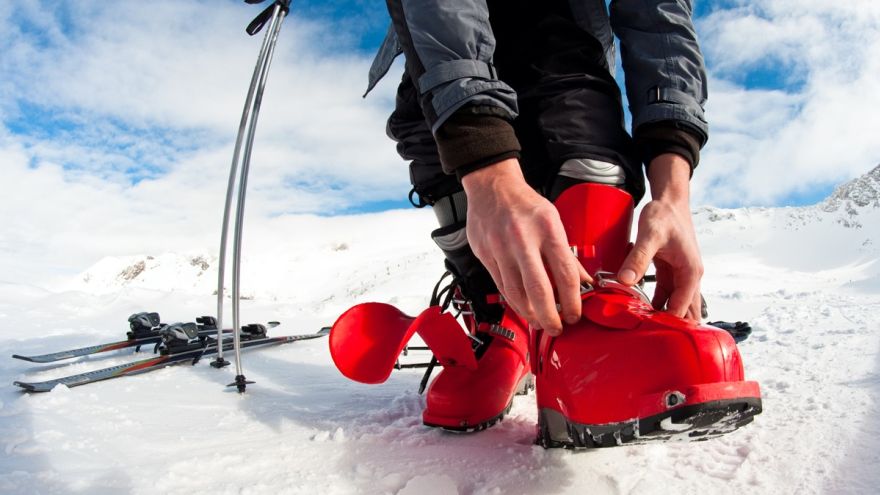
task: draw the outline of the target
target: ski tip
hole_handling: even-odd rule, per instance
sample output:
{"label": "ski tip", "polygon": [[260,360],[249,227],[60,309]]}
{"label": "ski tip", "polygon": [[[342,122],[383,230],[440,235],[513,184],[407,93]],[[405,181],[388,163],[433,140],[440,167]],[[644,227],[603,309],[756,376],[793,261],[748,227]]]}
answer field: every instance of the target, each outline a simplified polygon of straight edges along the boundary
{"label": "ski tip", "polygon": [[327,335],[331,331],[331,327],[327,326],[323,327],[316,333],[319,335]]}
{"label": "ski tip", "polygon": [[35,362],[34,359],[28,356],[24,356],[16,354],[13,354],[12,357],[13,358],[31,362]]}
{"label": "ski tip", "polygon": [[270,321],[266,323],[269,328],[274,328],[280,325],[281,323],[278,321]]}
{"label": "ski tip", "polygon": [[13,385],[20,387],[25,391],[30,392],[36,391],[36,387],[32,384],[25,382],[14,381]]}

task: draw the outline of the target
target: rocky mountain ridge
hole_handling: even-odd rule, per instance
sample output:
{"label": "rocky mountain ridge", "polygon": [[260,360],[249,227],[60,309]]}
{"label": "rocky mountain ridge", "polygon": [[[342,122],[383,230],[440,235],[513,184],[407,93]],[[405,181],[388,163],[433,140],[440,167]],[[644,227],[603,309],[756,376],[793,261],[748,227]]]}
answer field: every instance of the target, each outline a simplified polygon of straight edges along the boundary
{"label": "rocky mountain ridge", "polygon": [[[806,272],[831,268],[834,263],[865,263],[880,259],[880,165],[865,175],[840,185],[828,198],[814,205],[802,207],[750,207],[731,209],[701,207],[694,210],[694,220],[704,257],[743,249],[757,249],[775,264]],[[245,251],[243,296],[249,298],[287,298],[298,292],[311,293],[318,301],[323,300],[319,289],[322,277],[350,277],[367,274],[371,284],[351,287],[351,295],[363,294],[383,285],[388,277],[409,277],[418,272],[429,278],[442,272],[436,250],[421,234],[405,233],[408,226],[390,227],[387,219],[397,213],[391,211],[368,218],[354,217],[348,219],[366,233],[354,234],[343,228],[338,231],[316,232],[314,238],[305,243],[295,240],[275,244],[271,251]],[[114,292],[127,287],[154,290],[174,290],[206,295],[216,293],[216,255],[202,252],[125,256],[104,258],[80,275],[68,288],[90,292]],[[409,241],[414,244],[406,248],[398,246],[393,253],[375,240],[375,232],[398,228],[405,232],[391,238],[420,237]]]}

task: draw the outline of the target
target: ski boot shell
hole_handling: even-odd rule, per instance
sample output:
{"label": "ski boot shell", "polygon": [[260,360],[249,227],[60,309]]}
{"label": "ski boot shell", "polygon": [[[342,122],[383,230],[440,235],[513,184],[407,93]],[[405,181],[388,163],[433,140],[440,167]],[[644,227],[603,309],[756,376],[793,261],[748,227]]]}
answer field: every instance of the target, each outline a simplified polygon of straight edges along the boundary
{"label": "ski boot shell", "polygon": [[[545,447],[587,448],[604,447],[655,440],[699,440],[729,432],[751,421],[761,410],[760,389],[755,381],[745,381],[742,360],[733,338],[725,331],[691,322],[653,309],[646,296],[638,289],[618,283],[610,275],[618,271],[626,254],[633,204],[626,193],[608,186],[581,184],[566,190],[556,202],[571,244],[579,259],[591,273],[598,273],[596,284],[582,293],[583,317],[577,324],[565,326],[561,336],[553,337],[540,330],[532,330],[532,367],[536,380],[539,420],[537,442]],[[602,223],[593,222],[594,218],[613,219]]]}
{"label": "ski boot shell", "polygon": [[456,431],[478,431],[493,425],[510,410],[514,395],[526,393],[532,386],[528,352],[529,341],[528,324],[510,310],[506,310],[500,324],[479,324],[473,338],[480,343],[476,349],[478,366],[474,369],[461,366],[445,366],[428,388],[423,419],[425,425]]}
{"label": "ski boot shell", "polygon": [[415,332],[423,339],[443,368],[428,389],[423,420],[426,425],[458,431],[470,431],[484,429],[502,418],[509,409],[514,395],[530,387],[528,350],[529,340],[526,323],[509,310],[499,325],[480,325],[473,337],[469,336],[451,314],[442,312],[438,306],[431,306],[414,319],[391,305],[379,303],[365,303],[353,307],[340,316],[331,329],[329,341],[331,356],[338,369],[348,378],[364,383],[375,384],[385,382],[395,367],[399,356]]}

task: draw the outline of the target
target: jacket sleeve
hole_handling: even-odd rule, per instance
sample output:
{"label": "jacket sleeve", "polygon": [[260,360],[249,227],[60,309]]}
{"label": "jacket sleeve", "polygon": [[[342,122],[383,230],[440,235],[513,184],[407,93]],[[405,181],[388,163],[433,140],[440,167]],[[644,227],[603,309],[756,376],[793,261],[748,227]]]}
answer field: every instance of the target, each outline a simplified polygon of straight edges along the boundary
{"label": "jacket sleeve", "polygon": [[406,56],[406,69],[419,93],[419,102],[426,120],[435,136],[444,171],[461,175],[505,157],[515,156],[520,148],[510,123],[517,115],[516,92],[497,78],[492,62],[495,44],[485,0],[387,0],[397,40]]}
{"label": "jacket sleeve", "polygon": [[692,6],[690,0],[612,0],[610,10],[612,27],[621,44],[621,55],[632,121],[633,135],[646,163],[661,152],[680,152],[695,166],[699,155],[699,150],[708,139],[708,125],[704,113],[704,106],[707,99],[707,81],[704,63],[692,21]]}

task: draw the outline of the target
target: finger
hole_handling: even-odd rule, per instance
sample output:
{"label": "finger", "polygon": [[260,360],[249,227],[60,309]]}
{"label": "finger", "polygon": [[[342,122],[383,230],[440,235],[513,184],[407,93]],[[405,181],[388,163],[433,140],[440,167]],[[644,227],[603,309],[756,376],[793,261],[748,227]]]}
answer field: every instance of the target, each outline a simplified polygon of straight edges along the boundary
{"label": "finger", "polygon": [[635,245],[622,264],[618,274],[618,279],[620,282],[631,286],[638,282],[644,275],[661,244],[660,239],[649,230],[640,230]]}
{"label": "finger", "polygon": [[557,243],[554,250],[545,256],[546,262],[550,269],[556,286],[563,319],[570,324],[574,324],[580,319],[581,313],[580,285],[583,268],[577,260],[561,243]]}
{"label": "finger", "polygon": [[[544,267],[542,259],[537,255],[528,255],[521,260],[522,279],[527,298],[535,314],[538,325],[554,337],[562,333],[562,324],[557,310],[552,288],[549,277]],[[572,276],[576,273],[572,272]]]}
{"label": "finger", "polygon": [[689,268],[680,270],[675,277],[676,286],[671,293],[667,305],[667,311],[679,317],[684,317],[688,311],[694,300],[695,296],[699,297],[699,275],[696,270]]}
{"label": "finger", "polygon": [[696,291],[688,309],[686,317],[687,318],[699,323],[702,319],[702,297],[700,293],[699,287]]}
{"label": "finger", "polygon": [[521,274],[516,264],[499,264],[504,291],[502,293],[509,304],[519,316],[532,323],[538,322],[534,311],[526,294]]}
{"label": "finger", "polygon": [[652,306],[655,310],[662,311],[664,310],[666,305],[669,298],[669,291],[666,286],[666,284],[663,284],[658,281],[657,285],[656,283],[654,294],[651,302]]}
{"label": "finger", "polygon": [[505,281],[500,268],[494,259],[492,259],[483,263],[486,268],[489,272],[499,292],[504,298],[504,302],[516,313],[527,320],[526,312],[518,306],[518,302],[508,296],[508,291],[505,286]]}
{"label": "finger", "polygon": [[594,281],[593,277],[589,274],[582,264],[575,258],[579,274],[579,279],[582,284],[588,284],[593,285]]}

